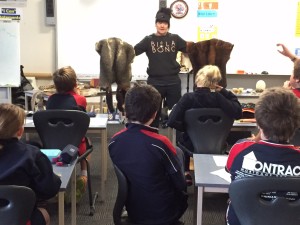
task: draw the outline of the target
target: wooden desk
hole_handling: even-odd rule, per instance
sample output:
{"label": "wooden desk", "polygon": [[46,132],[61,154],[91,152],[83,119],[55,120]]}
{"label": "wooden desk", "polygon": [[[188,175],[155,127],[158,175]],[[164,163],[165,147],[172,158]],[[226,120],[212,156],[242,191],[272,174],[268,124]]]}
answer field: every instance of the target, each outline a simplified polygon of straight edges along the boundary
{"label": "wooden desk", "polygon": [[53,165],[53,172],[60,176],[62,182],[61,185],[58,195],[58,215],[59,225],[65,225],[64,220],[65,216],[64,211],[65,213],[64,204],[64,195],[66,191],[68,185],[71,180],[71,223],[72,225],[76,225],[76,164],[77,160],[76,159],[73,163],[67,166],[59,166]]}
{"label": "wooden desk", "polygon": [[[105,182],[107,178],[107,163],[108,159],[107,142],[107,114],[99,114],[95,117],[90,118],[90,124],[87,133],[95,133],[100,135],[101,139],[101,144],[100,148],[101,156],[101,178],[100,197],[100,201],[104,201],[105,197]],[[32,117],[27,117],[25,123],[24,128],[26,133],[36,132],[33,121]]]}
{"label": "wooden desk", "polygon": [[[229,183],[228,181],[224,179],[219,176],[212,174],[211,172],[224,169],[225,174],[225,166],[227,159],[227,155],[218,155],[198,154],[194,154],[193,157],[194,161],[195,181],[195,192],[197,200],[197,204],[195,204],[194,213],[194,224],[201,225],[202,223],[203,198],[204,192],[219,193],[228,193]],[[214,157],[218,157],[222,158],[221,162],[225,161],[224,165],[220,166],[216,165]]]}

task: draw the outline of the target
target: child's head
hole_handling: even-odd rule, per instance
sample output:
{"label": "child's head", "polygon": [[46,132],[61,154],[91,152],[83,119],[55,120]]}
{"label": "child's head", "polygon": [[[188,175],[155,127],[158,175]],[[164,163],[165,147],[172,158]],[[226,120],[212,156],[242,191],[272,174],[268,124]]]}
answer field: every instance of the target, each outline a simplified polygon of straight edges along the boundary
{"label": "child's head", "polygon": [[158,110],[161,103],[161,97],[158,91],[153,87],[149,85],[135,85],[134,87],[130,88],[126,94],[125,99],[125,111],[127,119],[131,122],[135,121],[144,124],[146,123],[155,116],[155,114]]}
{"label": "child's head", "polygon": [[292,91],[279,87],[266,89],[261,95],[255,107],[255,117],[258,125],[263,131],[265,137],[269,140],[276,142],[284,142],[288,141],[293,136],[295,132],[300,126],[300,103],[298,98],[294,95]]}
{"label": "child's head", "polygon": [[195,79],[195,83],[197,87],[201,87],[216,88],[214,87],[218,84],[222,77],[220,71],[218,67],[213,65],[206,65],[197,72]]}
{"label": "child's head", "polygon": [[74,70],[71,66],[65,66],[67,67],[63,67],[57,70],[53,73],[53,81],[56,89],[58,93],[63,93],[71,91],[77,86],[77,78],[76,74]]}
{"label": "child's head", "polygon": [[8,139],[19,136],[18,135],[18,133],[23,126],[25,117],[25,113],[23,109],[18,106],[12,104],[4,103],[0,105],[0,139]]}

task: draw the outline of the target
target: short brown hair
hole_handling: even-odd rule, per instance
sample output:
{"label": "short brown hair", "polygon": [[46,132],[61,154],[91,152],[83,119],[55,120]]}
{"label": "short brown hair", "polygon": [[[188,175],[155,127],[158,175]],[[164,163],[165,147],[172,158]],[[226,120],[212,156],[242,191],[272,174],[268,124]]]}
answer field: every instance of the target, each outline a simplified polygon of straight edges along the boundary
{"label": "short brown hair", "polygon": [[67,67],[63,67],[57,70],[53,73],[53,81],[56,89],[58,93],[63,93],[71,91],[76,87],[77,83],[77,78],[76,74],[74,70],[71,66],[65,66]]}
{"label": "short brown hair", "polygon": [[149,85],[140,85],[136,84],[131,88],[130,88],[126,94],[125,99],[125,111],[128,121],[136,121],[144,124],[149,121],[154,114],[154,113],[158,111],[160,103],[161,103],[161,96],[160,94],[153,86]]}
{"label": "short brown hair", "polygon": [[284,142],[288,141],[293,136],[295,132],[300,126],[300,104],[299,100],[292,91],[281,87],[267,88],[261,95],[255,107],[255,117],[258,125],[263,131],[265,136],[270,140],[276,142]]}
{"label": "short brown hair", "polygon": [[25,113],[23,109],[18,106],[12,104],[4,103],[0,105],[0,139],[9,139],[15,136],[19,129],[23,126],[25,117]]}

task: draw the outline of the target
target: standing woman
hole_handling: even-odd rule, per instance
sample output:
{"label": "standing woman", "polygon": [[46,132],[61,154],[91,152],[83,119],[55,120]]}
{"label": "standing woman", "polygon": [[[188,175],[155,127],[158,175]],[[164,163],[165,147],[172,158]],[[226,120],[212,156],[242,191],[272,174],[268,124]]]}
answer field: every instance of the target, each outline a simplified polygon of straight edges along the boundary
{"label": "standing woman", "polygon": [[[181,96],[181,81],[179,77],[180,67],[179,63],[176,61],[177,51],[186,52],[186,41],[182,39],[179,35],[169,33],[171,13],[171,8],[162,8],[157,12],[155,24],[157,32],[147,36],[137,44],[134,47],[136,57],[137,56],[145,52],[149,61],[147,71],[148,76],[147,83],[155,87],[159,92],[162,98],[166,100],[167,107],[170,109],[177,103]],[[158,128],[161,109],[161,104],[155,119],[151,125]]]}

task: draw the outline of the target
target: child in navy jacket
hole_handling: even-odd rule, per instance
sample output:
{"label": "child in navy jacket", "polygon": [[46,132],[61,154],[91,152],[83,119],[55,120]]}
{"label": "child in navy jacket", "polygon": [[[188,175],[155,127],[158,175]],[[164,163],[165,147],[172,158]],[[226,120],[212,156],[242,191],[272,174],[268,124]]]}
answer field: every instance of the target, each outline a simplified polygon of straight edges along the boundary
{"label": "child in navy jacket", "polygon": [[[59,177],[53,173],[52,165],[48,158],[35,146],[24,143],[19,140],[23,133],[24,129],[23,124],[24,124],[25,114],[24,110],[17,106],[12,104],[0,104],[0,185],[13,185],[26,186],[32,189],[35,193],[38,201],[41,200],[46,200],[53,197],[58,193],[61,183],[61,181]],[[31,225],[50,225],[50,217],[46,209],[36,206],[32,214],[30,221]]]}
{"label": "child in navy jacket", "polygon": [[159,92],[153,87],[148,84],[143,86],[135,86],[128,91],[125,98],[125,111],[128,121],[126,128],[114,135],[109,144],[109,152],[113,163],[125,174],[129,181],[129,190],[126,208],[129,218],[133,223],[155,225],[172,225],[176,223],[186,210],[187,206],[186,184],[183,174],[183,154],[181,150],[175,148],[167,137],[158,134],[157,128],[150,127],[157,113],[161,99]]}
{"label": "child in navy jacket", "polygon": [[[231,174],[231,180],[256,176],[265,177],[274,176],[278,177],[285,176],[295,176],[299,177],[300,151],[299,147],[290,144],[289,141],[296,131],[300,126],[300,103],[298,98],[294,95],[292,91],[282,88],[269,88],[262,93],[255,107],[255,116],[259,132],[257,136],[252,138],[244,139],[239,140],[231,149],[227,160],[226,169]],[[227,225],[241,225],[231,204],[229,203],[227,214]],[[276,190],[263,194],[261,198],[268,199],[275,199],[277,195]],[[292,192],[288,192],[284,194],[288,199],[299,198],[298,194]],[[247,195],[247,190],[245,190],[245,195]]]}
{"label": "child in navy jacket", "polygon": [[[55,109],[74,110],[78,110],[86,112],[87,102],[85,97],[77,93],[77,77],[75,72],[73,68],[69,66],[60,68],[53,73],[53,81],[57,92],[49,97],[46,107],[47,110]],[[80,162],[81,166],[81,176],[77,179],[76,188],[76,195],[78,202],[86,190],[87,182],[87,165],[84,159]],[[79,149],[79,155],[85,154],[87,147],[87,141],[88,139],[84,137],[78,147]],[[87,159],[90,160],[90,154]]]}

